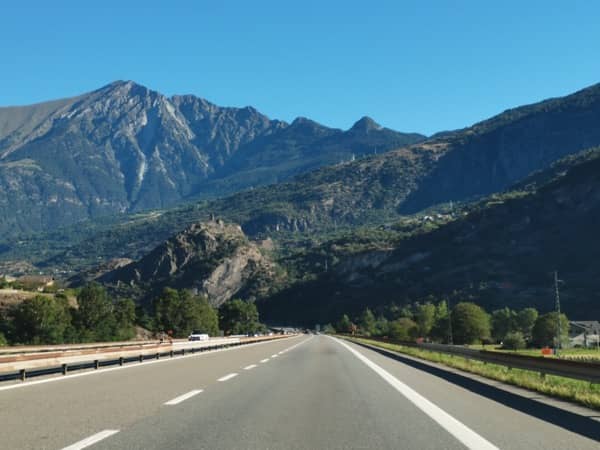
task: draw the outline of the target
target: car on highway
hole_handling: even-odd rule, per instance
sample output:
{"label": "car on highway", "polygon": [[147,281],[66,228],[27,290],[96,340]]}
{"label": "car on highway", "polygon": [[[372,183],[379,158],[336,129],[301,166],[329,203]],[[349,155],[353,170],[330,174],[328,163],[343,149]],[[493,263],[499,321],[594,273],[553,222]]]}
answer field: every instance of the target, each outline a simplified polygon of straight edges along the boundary
{"label": "car on highway", "polygon": [[188,341],[206,341],[210,339],[209,335],[205,333],[200,333],[194,332],[188,336]]}

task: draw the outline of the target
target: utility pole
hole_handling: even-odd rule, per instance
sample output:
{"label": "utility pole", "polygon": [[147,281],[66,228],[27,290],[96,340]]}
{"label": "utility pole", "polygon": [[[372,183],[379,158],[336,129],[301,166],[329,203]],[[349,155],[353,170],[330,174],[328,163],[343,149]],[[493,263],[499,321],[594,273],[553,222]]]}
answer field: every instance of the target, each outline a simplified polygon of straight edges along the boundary
{"label": "utility pole", "polygon": [[554,273],[555,295],[555,307],[557,314],[557,344],[555,353],[558,357],[558,351],[562,348],[561,343],[561,317],[560,302],[558,282],[559,282],[558,277],[557,271],[555,269]]}

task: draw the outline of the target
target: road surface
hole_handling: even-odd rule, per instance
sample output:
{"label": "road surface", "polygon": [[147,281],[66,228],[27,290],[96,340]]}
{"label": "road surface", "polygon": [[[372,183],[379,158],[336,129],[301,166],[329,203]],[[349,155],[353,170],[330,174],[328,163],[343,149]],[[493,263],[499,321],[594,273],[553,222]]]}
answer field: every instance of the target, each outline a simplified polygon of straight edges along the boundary
{"label": "road surface", "polygon": [[0,385],[0,447],[8,449],[259,449],[512,449],[598,449],[600,426],[591,419],[573,414],[464,379],[406,361],[398,361],[366,348],[324,336],[302,336],[180,358],[37,381],[17,387]]}

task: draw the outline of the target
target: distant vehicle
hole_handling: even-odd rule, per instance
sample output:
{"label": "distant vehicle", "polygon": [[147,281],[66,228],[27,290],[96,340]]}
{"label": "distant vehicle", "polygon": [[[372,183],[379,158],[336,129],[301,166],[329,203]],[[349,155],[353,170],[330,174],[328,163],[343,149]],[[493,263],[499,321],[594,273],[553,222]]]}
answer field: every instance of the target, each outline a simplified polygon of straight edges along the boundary
{"label": "distant vehicle", "polygon": [[188,341],[204,341],[209,340],[209,335],[205,333],[198,333],[194,332],[188,336]]}

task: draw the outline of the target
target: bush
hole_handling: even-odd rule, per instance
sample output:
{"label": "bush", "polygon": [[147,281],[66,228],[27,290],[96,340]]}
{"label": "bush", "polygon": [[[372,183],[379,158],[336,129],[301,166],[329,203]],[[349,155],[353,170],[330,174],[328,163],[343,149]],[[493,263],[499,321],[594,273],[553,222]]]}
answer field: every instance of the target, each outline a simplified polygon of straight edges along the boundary
{"label": "bush", "polygon": [[0,333],[0,347],[5,346],[8,344],[8,343],[4,335],[5,334]]}
{"label": "bush", "polygon": [[389,334],[391,338],[396,340],[403,341],[412,341],[417,337],[418,333],[418,325],[411,319],[404,317],[397,320],[393,321],[389,323]]}
{"label": "bush", "polygon": [[[558,343],[556,339],[558,332],[558,312],[551,312],[540,316],[536,320],[532,330],[532,340],[535,345],[539,347],[552,346],[556,346]],[[568,342],[568,338],[569,322],[567,318],[564,314],[560,314],[561,332],[561,342],[563,346]]]}
{"label": "bush", "polygon": [[216,311],[209,305],[207,299],[203,297],[191,295],[188,291],[179,291],[169,288],[165,288],[160,296],[154,300],[153,304],[155,313],[155,331],[162,332],[172,332],[173,337],[186,337],[192,332],[202,332],[213,336],[218,334],[218,319]]}
{"label": "bush", "polygon": [[526,344],[525,339],[522,332],[511,332],[506,335],[503,341],[502,348],[512,350],[517,350],[525,348]]}
{"label": "bush", "polygon": [[19,343],[32,344],[56,344],[64,342],[65,333],[71,324],[71,318],[67,303],[61,299],[55,299],[39,295],[26,300],[12,308],[10,314],[12,317],[14,329],[14,336],[12,340]]}
{"label": "bush", "polygon": [[488,314],[480,307],[474,303],[466,302],[461,302],[456,305],[452,311],[451,319],[454,343],[459,344],[472,344],[483,340],[489,338],[490,334],[490,319]]}
{"label": "bush", "polygon": [[219,310],[219,322],[220,328],[224,331],[226,335],[233,334],[244,334],[253,333],[262,330],[263,326],[259,321],[259,315],[255,304],[251,302],[247,302],[240,299],[234,299],[228,301],[222,305]]}

